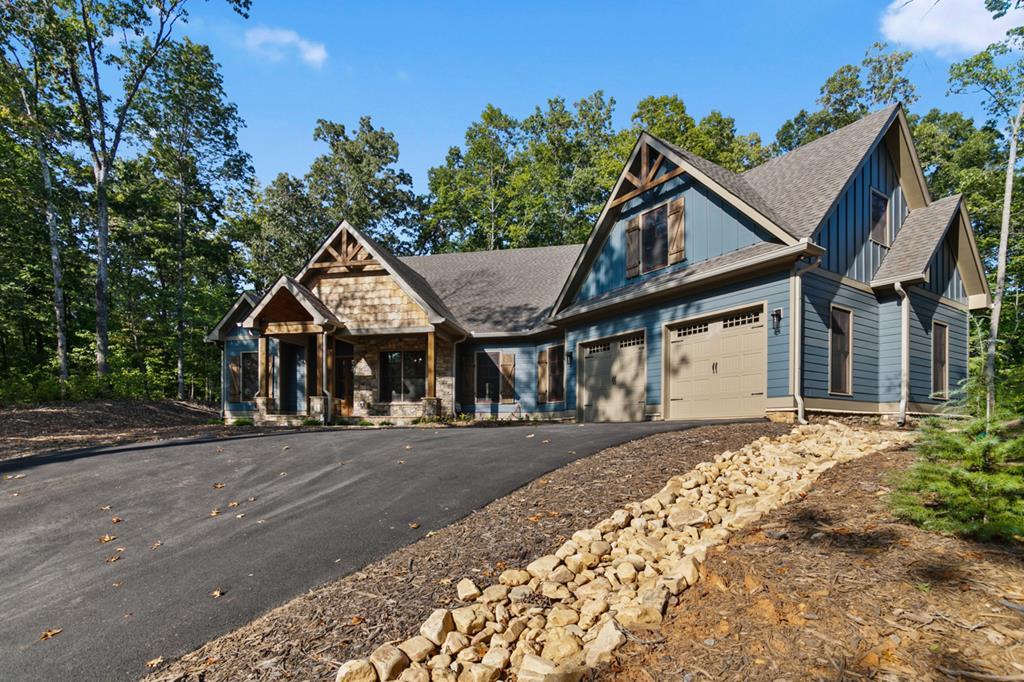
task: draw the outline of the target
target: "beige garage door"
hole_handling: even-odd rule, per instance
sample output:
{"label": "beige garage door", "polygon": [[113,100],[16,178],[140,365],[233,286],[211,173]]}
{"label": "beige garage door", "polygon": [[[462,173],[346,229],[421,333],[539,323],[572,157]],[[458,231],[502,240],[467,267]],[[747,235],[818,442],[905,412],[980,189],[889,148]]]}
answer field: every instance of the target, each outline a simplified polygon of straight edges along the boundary
{"label": "beige garage door", "polygon": [[642,421],[644,417],[646,382],[646,350],[644,334],[642,333],[587,344],[581,347],[582,363],[582,409],[584,421]]}
{"label": "beige garage door", "polygon": [[761,308],[718,318],[701,320],[669,329],[669,419],[682,419],[763,416],[766,405],[766,338],[764,313]]}

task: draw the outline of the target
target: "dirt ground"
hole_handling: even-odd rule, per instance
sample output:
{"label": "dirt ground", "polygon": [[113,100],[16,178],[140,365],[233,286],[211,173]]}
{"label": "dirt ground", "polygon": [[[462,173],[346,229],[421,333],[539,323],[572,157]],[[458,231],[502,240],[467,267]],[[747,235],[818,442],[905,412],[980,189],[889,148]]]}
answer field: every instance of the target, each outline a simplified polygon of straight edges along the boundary
{"label": "dirt ground", "polygon": [[786,433],[789,428],[765,422],[703,427],[686,431],[660,434],[612,448],[573,463],[539,479],[450,526],[388,556],[357,573],[307,593],[252,622],[155,671],[152,680],[332,680],[338,666],[347,659],[365,655],[384,642],[412,635],[433,608],[453,605],[455,582],[467,576],[483,584],[508,567],[521,565],[556,548],[578,529],[589,527],[625,503],[645,498],[661,489],[668,477],[728,449],[735,449],[760,436]]}
{"label": "dirt ground", "polygon": [[698,584],[684,593],[660,632],[642,635],[649,643],[628,642],[619,653],[619,664],[599,677],[605,682],[689,680],[1024,680],[1024,548],[985,545],[929,533],[895,520],[887,510],[885,496],[890,473],[913,462],[913,452],[882,453],[837,467],[824,474],[804,500],[779,509],[708,556]]}
{"label": "dirt ground", "polygon": [[37,406],[0,408],[0,460],[42,453],[122,443],[200,436],[223,436],[253,432],[253,427],[226,427],[218,423],[209,423],[219,417],[217,411],[194,404],[172,401],[149,402],[122,400],[52,403]]}

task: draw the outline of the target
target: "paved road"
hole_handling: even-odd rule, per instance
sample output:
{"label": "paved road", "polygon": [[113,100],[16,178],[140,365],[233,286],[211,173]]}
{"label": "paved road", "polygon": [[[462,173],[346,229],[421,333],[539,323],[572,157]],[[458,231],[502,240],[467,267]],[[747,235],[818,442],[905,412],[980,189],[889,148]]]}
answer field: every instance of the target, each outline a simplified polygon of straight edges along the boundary
{"label": "paved road", "polygon": [[[434,529],[441,528],[548,471],[609,446],[656,432],[686,428],[694,423],[645,423],[529,426],[433,430],[413,429],[305,432],[204,442],[137,445],[0,462],[0,478],[23,474],[24,478],[0,480],[0,679],[132,680],[145,672],[144,661],[179,656],[311,588],[350,573]],[[57,637],[40,642],[41,633],[50,628],[64,629]],[[225,592],[218,600],[209,595],[217,587]],[[117,535],[114,541],[99,543],[104,534]]]}

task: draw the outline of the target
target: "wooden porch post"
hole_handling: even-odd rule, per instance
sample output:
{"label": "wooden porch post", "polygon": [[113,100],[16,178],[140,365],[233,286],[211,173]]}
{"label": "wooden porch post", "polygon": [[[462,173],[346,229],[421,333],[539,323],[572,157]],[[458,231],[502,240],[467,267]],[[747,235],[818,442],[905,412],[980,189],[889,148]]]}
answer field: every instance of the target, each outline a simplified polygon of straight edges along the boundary
{"label": "wooden porch post", "polygon": [[335,373],[334,369],[335,353],[335,338],[330,336],[325,351],[327,353],[326,358],[327,375],[325,378],[325,384],[327,387],[327,392],[333,399],[337,397],[335,394],[336,389],[334,377]]}
{"label": "wooden porch post", "polygon": [[270,367],[269,369],[269,340],[267,336],[261,335],[258,339],[258,384],[259,382],[258,396],[264,398],[269,398]]}
{"label": "wooden porch post", "polygon": [[427,333],[426,366],[426,389],[425,387],[426,398],[431,399],[436,398],[436,332],[431,331]]}
{"label": "wooden porch post", "polygon": [[314,386],[314,394],[318,397],[322,396],[324,392],[323,362],[324,358],[324,335],[320,333],[315,335],[315,374],[316,380]]}

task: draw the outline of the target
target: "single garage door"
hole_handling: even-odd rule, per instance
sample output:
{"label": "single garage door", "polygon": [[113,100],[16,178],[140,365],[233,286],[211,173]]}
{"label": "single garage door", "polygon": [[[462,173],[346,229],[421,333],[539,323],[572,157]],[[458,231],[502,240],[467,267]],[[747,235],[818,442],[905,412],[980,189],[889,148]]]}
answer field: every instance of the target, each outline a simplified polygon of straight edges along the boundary
{"label": "single garage door", "polygon": [[646,382],[645,334],[641,333],[586,344],[581,348],[582,360],[582,409],[584,421],[642,421],[644,417]]}
{"label": "single garage door", "polygon": [[764,310],[759,308],[718,318],[705,319],[669,328],[669,419],[681,419],[764,416],[766,404],[766,336]]}

